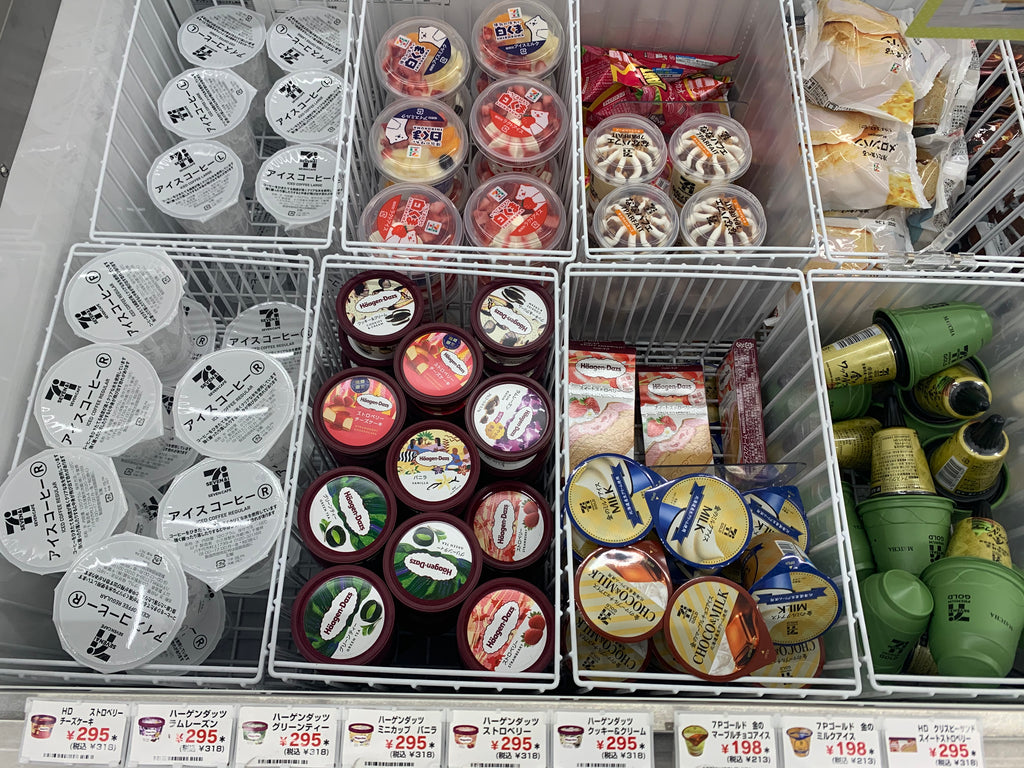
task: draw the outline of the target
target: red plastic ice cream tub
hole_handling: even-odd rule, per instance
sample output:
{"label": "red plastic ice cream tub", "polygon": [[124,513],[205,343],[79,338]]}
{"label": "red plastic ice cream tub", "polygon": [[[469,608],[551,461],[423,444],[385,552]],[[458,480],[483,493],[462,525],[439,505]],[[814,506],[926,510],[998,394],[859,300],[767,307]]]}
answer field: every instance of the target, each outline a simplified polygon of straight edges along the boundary
{"label": "red plastic ice cream tub", "polygon": [[343,285],[339,291],[335,304],[339,327],[339,340],[344,352],[347,344],[355,354],[371,361],[374,367],[381,367],[380,363],[389,364],[393,357],[395,344],[421,322],[424,305],[421,289],[410,278],[391,271],[373,270],[357,274]]}
{"label": "red plastic ice cream tub", "polygon": [[483,375],[483,353],[473,335],[456,326],[440,322],[421,326],[409,332],[398,344],[395,352],[394,367],[395,376],[409,398],[426,412],[445,415],[458,411]]}
{"label": "red plastic ice cream tub", "polygon": [[510,673],[528,673],[541,671],[550,665],[554,655],[554,622],[556,618],[550,601],[543,592],[526,581],[512,578],[501,578],[487,582],[476,589],[463,604],[459,614],[457,636],[460,657],[466,669]]}
{"label": "red plastic ice cream tub", "polygon": [[375,368],[364,367],[347,369],[334,376],[323,385],[315,398],[314,415],[314,427],[317,435],[339,462],[368,460],[387,449],[404,424],[406,412],[405,397],[400,386],[391,376]]}
{"label": "red plastic ice cream tub", "polygon": [[527,568],[542,559],[546,554],[553,536],[554,523],[550,508],[540,492],[525,483],[514,481],[500,481],[481,488],[468,504],[466,518],[473,530],[482,551],[485,565],[497,570],[510,571]]}
{"label": "red plastic ice cream tub", "polygon": [[550,397],[545,389],[532,379],[514,374],[504,374],[486,379],[476,388],[467,401],[465,409],[465,423],[470,436],[481,455],[481,461],[490,473],[501,476],[520,476],[546,457],[554,435],[556,414]]}

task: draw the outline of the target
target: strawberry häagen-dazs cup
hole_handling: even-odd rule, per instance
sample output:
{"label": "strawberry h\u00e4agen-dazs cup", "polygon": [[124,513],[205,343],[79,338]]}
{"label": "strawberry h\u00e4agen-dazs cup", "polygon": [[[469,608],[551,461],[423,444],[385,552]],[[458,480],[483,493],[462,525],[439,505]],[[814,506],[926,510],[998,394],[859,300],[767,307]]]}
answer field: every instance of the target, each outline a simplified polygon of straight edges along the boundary
{"label": "strawberry h\u00e4agen-dazs cup", "polygon": [[472,38],[476,60],[484,71],[495,77],[521,74],[536,77],[550,74],[561,65],[564,35],[561,21],[551,8],[533,0],[521,0],[513,4],[499,2],[486,9],[477,19],[474,25]]}
{"label": "strawberry h\u00e4agen-dazs cup", "polygon": [[476,146],[490,160],[515,167],[539,165],[559,151],[565,143],[569,134],[568,114],[564,103],[556,92],[539,81],[526,77],[512,77],[495,82],[477,97],[470,115],[470,130]]}
{"label": "strawberry h\u00e4agen-dazs cup", "polygon": [[336,459],[343,463],[360,463],[372,460],[386,450],[404,425],[406,412],[405,396],[397,382],[384,372],[373,368],[351,368],[340,372],[325,383],[316,395],[313,419],[316,434]]}
{"label": "strawberry h\u00e4agen-dazs cup", "polygon": [[340,289],[335,302],[339,331],[339,340],[342,345],[372,361],[373,367],[390,367],[394,357],[395,345],[412,329],[419,325],[423,315],[424,303],[420,289],[410,278],[395,272],[375,270],[362,272],[349,279]]}
{"label": "strawberry h\u00e4agen-dazs cup", "polygon": [[423,411],[437,415],[447,415],[459,411],[483,375],[482,351],[472,335],[456,326],[440,323],[422,325],[405,336],[396,349],[394,363],[395,377],[411,400]]}
{"label": "strawberry h\u00e4agen-dazs cup", "polygon": [[524,569],[540,560],[547,553],[553,534],[553,520],[549,506],[540,492],[525,483],[505,480],[490,484],[480,489],[469,503],[466,518],[473,530],[483,553],[484,564],[496,570],[507,571]]}
{"label": "strawberry h\u00e4agen-dazs cup", "polygon": [[479,247],[518,251],[524,250],[554,250],[562,245],[567,227],[564,205],[552,189],[537,178],[518,173],[510,173],[493,177],[490,181],[473,191],[464,213],[464,219],[468,242]]}
{"label": "strawberry h\u00e4agen-dazs cup", "polygon": [[414,182],[438,186],[442,192],[447,192],[447,185],[465,161],[469,151],[469,138],[464,123],[449,106],[436,99],[402,99],[387,105],[377,117],[371,129],[368,150],[373,163],[385,178],[397,182]]}
{"label": "strawberry h\u00e4agen-dazs cup", "polygon": [[481,455],[481,460],[489,473],[502,477],[517,477],[533,474],[540,469],[547,456],[554,433],[554,407],[546,390],[534,380],[514,374],[504,374],[488,378],[477,387],[466,403],[465,422],[470,435]]}
{"label": "strawberry h\u00e4agen-dazs cup", "polygon": [[460,656],[466,669],[508,673],[540,672],[551,663],[554,653],[554,609],[546,595],[530,583],[519,579],[502,578],[487,582],[476,589],[463,605],[459,615],[457,637]]}
{"label": "strawberry h\u00e4agen-dazs cup", "polygon": [[387,187],[367,203],[360,220],[359,235],[362,241],[389,246],[397,250],[405,246],[457,246],[461,244],[463,235],[463,225],[459,212],[449,197],[435,188],[420,183],[399,183]]}
{"label": "strawberry h\u00e4agen-dazs cup", "polygon": [[442,98],[457,91],[465,82],[470,74],[471,60],[466,43],[452,26],[436,18],[414,17],[400,21],[385,32],[376,50],[377,74],[380,81],[388,91],[400,97],[405,96],[429,98]]}

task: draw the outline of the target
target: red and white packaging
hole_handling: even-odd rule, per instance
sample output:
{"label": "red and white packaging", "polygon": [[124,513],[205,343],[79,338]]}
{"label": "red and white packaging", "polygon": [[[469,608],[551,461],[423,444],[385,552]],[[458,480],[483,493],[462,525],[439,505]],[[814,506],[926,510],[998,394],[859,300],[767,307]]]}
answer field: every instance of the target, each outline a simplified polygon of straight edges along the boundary
{"label": "red and white packaging", "polygon": [[635,392],[636,380],[635,350],[627,345],[592,342],[572,342],[570,346],[567,375],[569,403],[569,463],[571,469],[595,454],[616,453],[632,458],[634,453]]}
{"label": "red and white packaging", "polygon": [[722,440],[723,460],[725,464],[762,464],[767,462],[766,447],[756,343],[754,339],[746,338],[735,341],[718,369],[719,412],[722,428]]}
{"label": "red and white packaging", "polygon": [[713,463],[713,451],[708,416],[702,366],[698,365],[670,368],[640,367],[637,372],[646,467],[655,468],[662,477],[672,480]]}

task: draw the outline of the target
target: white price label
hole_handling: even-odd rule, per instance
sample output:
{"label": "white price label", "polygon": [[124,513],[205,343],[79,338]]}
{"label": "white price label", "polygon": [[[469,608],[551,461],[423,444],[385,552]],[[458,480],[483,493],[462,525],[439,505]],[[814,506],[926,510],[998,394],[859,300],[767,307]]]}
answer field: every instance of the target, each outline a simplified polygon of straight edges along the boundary
{"label": "white price label", "polygon": [[928,720],[889,718],[884,721],[884,748],[887,754],[889,768],[983,768],[984,764],[982,753],[982,734],[978,721],[966,719],[932,719]]}
{"label": "white price label", "polygon": [[466,710],[452,710],[448,719],[447,734],[447,768],[546,768],[548,761],[547,716],[541,712],[525,712]]}
{"label": "white price label", "polygon": [[653,744],[651,715],[647,713],[617,713],[597,714],[589,712],[558,712],[555,717],[552,740],[552,751],[554,755],[554,764],[560,768],[649,768],[653,766]]}
{"label": "white price label", "polygon": [[130,724],[131,742],[128,754],[127,766],[156,766],[177,765],[198,766],[202,768],[226,768],[229,762],[234,731],[235,706],[223,704],[194,704],[190,705],[140,704],[135,707]]}
{"label": "white price label", "polygon": [[441,763],[444,726],[442,713],[438,711],[408,711],[346,708],[342,753],[342,768],[355,768],[365,766],[392,766],[399,765],[403,768],[437,768]]}
{"label": "white price label", "polygon": [[39,699],[30,699],[27,704],[20,756],[20,762],[71,764],[91,764],[101,766],[115,766],[121,764],[126,740],[127,705]]}
{"label": "white price label", "polygon": [[874,719],[853,716],[845,717],[822,717],[809,715],[782,717],[781,728],[782,751],[786,768],[796,768],[800,766],[812,766],[816,768],[828,768],[832,766],[847,766],[857,768],[880,768],[882,764],[879,728]]}
{"label": "white price label", "polygon": [[338,735],[341,718],[340,710],[335,707],[286,707],[243,706],[239,709],[235,734],[235,752],[234,765],[238,768],[256,768],[273,766],[296,765],[305,768],[334,768],[339,753]]}
{"label": "white price label", "polygon": [[740,766],[752,766],[778,768],[782,765],[778,752],[772,718],[769,714],[739,717],[716,714],[699,714],[684,712],[676,712],[675,723],[676,765],[682,768],[736,768]]}

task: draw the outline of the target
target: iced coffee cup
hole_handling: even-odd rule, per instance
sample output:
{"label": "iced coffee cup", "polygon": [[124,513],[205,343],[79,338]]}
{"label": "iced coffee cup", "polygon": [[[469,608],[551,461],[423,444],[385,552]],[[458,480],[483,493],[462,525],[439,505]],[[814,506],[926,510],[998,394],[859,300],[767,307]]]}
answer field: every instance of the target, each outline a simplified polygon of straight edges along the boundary
{"label": "iced coffee cup", "polygon": [[257,89],[265,89],[269,81],[264,47],[266,39],[266,29],[264,16],[237,5],[220,4],[205,8],[186,19],[178,31],[177,38],[178,48],[184,58],[194,66],[218,69],[232,69]]}
{"label": "iced coffee cup", "polygon": [[289,73],[274,83],[268,92],[264,107],[266,119],[272,131],[290,143],[335,146],[339,140],[342,118],[348,96],[348,88],[343,79],[333,72],[313,69]]}
{"label": "iced coffee cup", "polygon": [[465,42],[452,26],[437,18],[413,17],[398,22],[386,31],[378,44],[375,56],[377,76],[382,85],[393,94],[400,97],[441,98],[454,93],[464,84],[470,73],[471,59]]}
{"label": "iced coffee cup", "polygon": [[283,72],[292,72],[310,69],[331,70],[341,75],[350,47],[347,16],[330,7],[296,7],[273,21],[267,33],[266,48],[268,58]]}
{"label": "iced coffee cup", "polygon": [[740,178],[750,166],[752,154],[749,136],[741,124],[728,116],[711,113],[702,113],[688,119],[676,129],[668,142],[669,161],[671,165],[671,194],[677,206],[683,207],[693,194],[708,186],[726,184]]}
{"label": "iced coffee cup", "polygon": [[222,345],[223,350],[240,348],[258,350],[277,360],[288,373],[293,383],[297,385],[300,378],[304,340],[312,331],[311,327],[307,329],[307,312],[297,305],[280,301],[272,301],[255,305],[240,312],[225,328]]}
{"label": "iced coffee cup", "polygon": [[477,147],[489,160],[516,167],[540,165],[564,146],[570,132],[567,109],[557,92],[540,82],[527,77],[513,77],[494,82],[477,97],[470,114],[470,132]]}
{"label": "iced coffee cup", "polygon": [[496,176],[473,192],[467,204],[464,217],[468,241],[475,246],[507,250],[553,250],[562,246],[567,226],[564,206],[552,188],[533,177],[517,173]]}
{"label": "iced coffee cup", "polygon": [[262,164],[255,186],[255,196],[260,205],[269,213],[288,236],[328,240],[338,158],[335,152],[322,146],[310,145],[290,145],[274,154]]}
{"label": "iced coffee cup", "polygon": [[500,78],[512,75],[545,76],[554,72],[561,63],[565,36],[561,21],[551,8],[533,0],[523,0],[513,6],[500,1],[481,12],[474,25],[472,39],[475,57],[481,68],[494,77]]}

